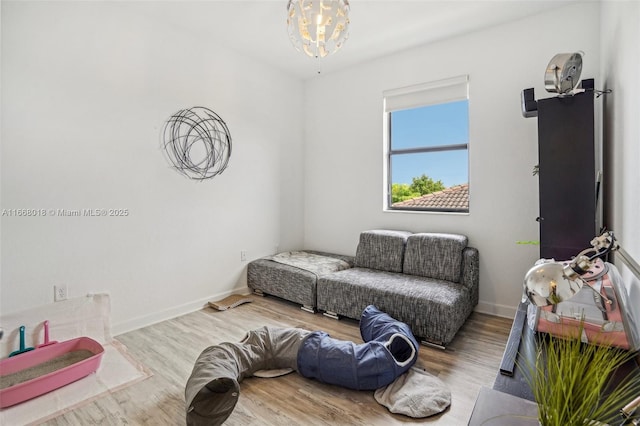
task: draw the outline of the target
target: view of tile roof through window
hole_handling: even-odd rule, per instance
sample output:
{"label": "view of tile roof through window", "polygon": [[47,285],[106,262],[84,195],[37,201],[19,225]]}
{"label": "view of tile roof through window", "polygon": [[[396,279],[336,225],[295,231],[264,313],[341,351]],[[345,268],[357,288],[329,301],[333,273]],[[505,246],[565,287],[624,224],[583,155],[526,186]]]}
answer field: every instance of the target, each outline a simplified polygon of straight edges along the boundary
{"label": "view of tile roof through window", "polygon": [[444,209],[469,210],[469,183],[450,187],[440,191],[435,192],[411,199],[395,203],[391,207],[417,208],[424,209]]}

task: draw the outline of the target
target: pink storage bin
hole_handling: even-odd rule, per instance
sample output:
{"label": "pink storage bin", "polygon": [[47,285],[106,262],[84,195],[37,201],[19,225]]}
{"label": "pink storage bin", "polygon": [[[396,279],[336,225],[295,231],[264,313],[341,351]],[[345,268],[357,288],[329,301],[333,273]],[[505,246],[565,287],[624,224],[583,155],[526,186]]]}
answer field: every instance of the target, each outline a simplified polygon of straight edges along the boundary
{"label": "pink storage bin", "polygon": [[75,351],[88,351],[93,354],[79,361],[54,371],[5,388],[0,390],[0,408],[6,408],[52,391],[82,378],[94,372],[99,368],[104,349],[101,344],[88,337],[81,337],[58,343],[54,343],[0,361],[0,378],[33,367],[37,366]]}

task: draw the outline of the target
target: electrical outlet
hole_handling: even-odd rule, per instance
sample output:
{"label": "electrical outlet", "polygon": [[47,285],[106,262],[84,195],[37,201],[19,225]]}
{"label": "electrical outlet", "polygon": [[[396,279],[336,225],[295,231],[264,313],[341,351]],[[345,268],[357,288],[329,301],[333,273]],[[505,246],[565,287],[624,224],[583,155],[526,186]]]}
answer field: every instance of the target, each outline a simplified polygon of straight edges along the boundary
{"label": "electrical outlet", "polygon": [[240,260],[242,261],[246,261],[247,259],[247,252],[245,251],[241,251],[240,254]]}
{"label": "electrical outlet", "polygon": [[56,302],[66,300],[68,296],[67,285],[65,284],[62,284],[58,285],[54,285],[54,301]]}

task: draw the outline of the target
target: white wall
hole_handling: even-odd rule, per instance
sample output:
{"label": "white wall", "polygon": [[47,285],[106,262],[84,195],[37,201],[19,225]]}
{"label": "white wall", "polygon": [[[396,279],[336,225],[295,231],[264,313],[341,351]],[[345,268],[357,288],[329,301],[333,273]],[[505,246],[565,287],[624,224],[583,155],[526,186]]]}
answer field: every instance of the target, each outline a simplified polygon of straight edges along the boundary
{"label": "white wall", "polygon": [[[557,53],[581,50],[585,52],[582,78],[599,78],[599,5],[595,3],[573,5],[544,14],[392,55],[308,82],[305,101],[306,116],[305,246],[354,255],[360,231],[368,229],[385,228],[429,232],[459,232],[469,236],[470,244],[480,250],[480,304],[477,310],[508,316],[512,315],[522,295],[521,285],[524,275],[538,257],[538,246],[515,245],[517,240],[538,240],[538,193],[537,178],[532,176],[532,169],[537,163],[537,121],[533,118],[526,119],[521,116],[520,95],[522,88],[535,87],[537,98],[552,96],[544,91],[544,71],[550,59]],[[470,213],[466,215],[383,212],[383,169],[382,92],[386,90],[461,75],[470,75]]]}
{"label": "white wall", "polygon": [[[610,155],[605,178],[605,193],[607,197],[608,226],[614,230],[622,246],[636,261],[640,261],[640,159],[640,85],[638,81],[640,74],[640,3],[636,1],[603,1],[602,5],[601,22],[601,72],[605,87],[613,92],[605,97],[604,114],[605,118],[604,137],[606,148]],[[636,306],[640,306],[640,283],[619,260],[615,262],[620,269],[629,287]]]}
{"label": "white wall", "polygon": [[[127,218],[2,217],[0,311],[8,313],[52,302],[54,284],[67,283],[71,297],[104,290],[111,293],[115,333],[197,308],[207,301],[244,286],[245,263],[239,261],[239,250],[248,250],[249,259],[280,249],[304,247],[354,254],[360,230],[375,228],[463,232],[481,252],[481,311],[510,316],[520,297],[522,276],[537,257],[537,246],[516,246],[515,240],[537,240],[537,179],[530,174],[537,161],[536,119],[521,118],[519,100],[521,89],[535,86],[537,98],[549,96],[543,89],[543,69],[556,52],[585,51],[583,78],[593,77],[615,92],[607,98],[605,135],[613,141],[616,168],[608,184],[613,186],[613,228],[631,255],[640,259],[638,217],[638,99],[638,2],[580,3],[545,14],[385,57],[339,73],[322,75],[303,84],[261,64],[223,48],[220,43],[146,19],[140,4],[72,2],[2,2],[2,209],[39,208],[49,209],[126,208],[131,212]],[[471,210],[469,215],[386,213],[382,211],[382,91],[460,74],[470,74],[470,154]],[[220,114],[230,127],[234,143],[229,169],[213,180],[199,183],[187,180],[169,168],[159,148],[159,134],[165,119],[179,109],[196,105],[208,106]]]}
{"label": "white wall", "polygon": [[[147,20],[140,5],[122,2],[2,2],[2,209],[60,209],[121,208],[130,210],[128,217],[2,217],[2,254],[1,311],[7,313],[53,302],[53,284],[67,284],[70,297],[104,291],[111,293],[114,334],[203,306],[205,302],[245,286],[245,262],[240,262],[240,250],[248,251],[248,260],[273,252],[275,246],[285,249],[302,245],[302,82],[221,47],[221,43]],[[201,183],[187,179],[169,167],[160,149],[160,131],[166,119],[177,110],[198,105],[210,107],[226,121],[234,142],[229,168],[221,175]]]}

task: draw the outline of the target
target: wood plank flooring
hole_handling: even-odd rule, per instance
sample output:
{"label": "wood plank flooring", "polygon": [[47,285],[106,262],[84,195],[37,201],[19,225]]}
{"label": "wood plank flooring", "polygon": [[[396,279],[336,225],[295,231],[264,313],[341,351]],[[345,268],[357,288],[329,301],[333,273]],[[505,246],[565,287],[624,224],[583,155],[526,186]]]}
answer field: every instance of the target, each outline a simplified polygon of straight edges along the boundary
{"label": "wood plank flooring", "polygon": [[[185,425],[184,386],[198,355],[207,347],[225,341],[235,342],[242,339],[247,331],[265,325],[327,331],[334,338],[361,342],[357,322],[343,319],[339,321],[301,311],[297,305],[272,297],[251,296],[253,302],[225,311],[218,311],[208,308],[118,336],[117,340],[127,346],[129,353],[153,371],[153,377],[105,396],[45,423],[52,425]],[[375,401],[372,391],[354,391],[304,378],[296,373],[277,378],[249,378],[242,382],[239,402],[226,425],[388,425],[414,423],[460,426],[467,424],[477,395],[482,386],[491,387],[498,371],[512,320],[477,313],[473,313],[446,351],[421,346],[417,366],[439,377],[452,390],[452,406],[444,413],[425,419],[414,419],[390,413]]]}

